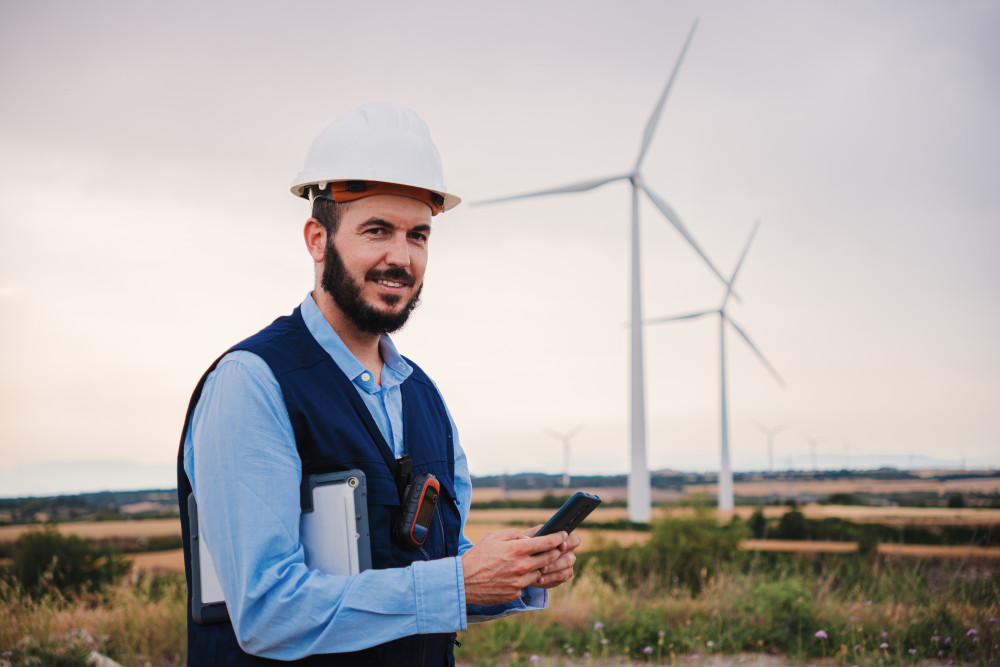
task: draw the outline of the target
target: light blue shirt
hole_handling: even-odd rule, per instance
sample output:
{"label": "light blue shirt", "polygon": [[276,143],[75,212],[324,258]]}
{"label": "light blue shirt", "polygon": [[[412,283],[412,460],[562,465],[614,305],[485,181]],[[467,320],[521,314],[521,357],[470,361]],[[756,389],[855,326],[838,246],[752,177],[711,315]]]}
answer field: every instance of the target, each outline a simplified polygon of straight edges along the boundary
{"label": "light blue shirt", "polygon": [[[238,641],[249,654],[289,661],[314,654],[355,651],[411,634],[455,632],[474,622],[547,606],[547,590],[527,588],[519,601],[487,607],[466,605],[461,557],[413,563],[410,567],[366,571],[354,576],[330,575],[306,568],[299,536],[301,467],[292,428],[278,382],[264,360],[248,351],[237,351],[226,355],[209,375],[191,419],[184,445],[184,467],[197,499],[200,531],[210,549]],[[300,306],[308,330],[356,387],[384,437],[398,457],[405,453],[400,385],[413,372],[387,335],[379,340],[383,363],[381,387],[375,383],[371,372],[358,361],[327,322],[310,293]],[[471,482],[466,458],[449,412],[455,447],[455,487],[463,527],[459,555],[473,546],[463,533],[471,502]]]}

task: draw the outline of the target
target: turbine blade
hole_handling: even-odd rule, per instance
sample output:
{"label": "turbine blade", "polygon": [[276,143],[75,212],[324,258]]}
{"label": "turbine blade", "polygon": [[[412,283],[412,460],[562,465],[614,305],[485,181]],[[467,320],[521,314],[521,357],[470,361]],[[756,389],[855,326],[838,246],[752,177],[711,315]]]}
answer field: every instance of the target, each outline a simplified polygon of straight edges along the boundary
{"label": "turbine blade", "polygon": [[730,279],[730,286],[735,283],[736,278],[741,268],[750,246],[755,235],[760,225],[760,219],[757,218],[744,248]]}
{"label": "turbine blade", "polygon": [[629,174],[624,174],[605,178],[583,181],[549,189],[491,199],[472,202],[473,206],[485,205],[514,200],[548,195],[581,192],[597,188],[608,183],[620,180],[625,180],[629,178]]}
{"label": "turbine blade", "polygon": [[674,68],[662,92],[652,113],[647,122],[643,135],[639,154],[634,169],[638,170],[642,163],[653,137],[668,96],[698,23],[695,19]]}
{"label": "turbine blade", "polygon": [[580,423],[569,431],[569,432],[564,435],[568,439],[575,435],[583,428],[584,424]]}
{"label": "turbine blade", "polygon": [[727,284],[727,290],[722,303],[724,308],[729,297],[733,292],[733,286],[749,249],[751,243],[760,225],[760,218],[755,223],[752,229],[749,237],[735,267]]}
{"label": "turbine blade", "polygon": [[709,310],[682,314],[678,315],[647,319],[643,320],[643,324],[654,324],[689,319],[696,319],[707,315],[719,313],[719,310]]}
{"label": "turbine blade", "polygon": [[[697,243],[680,219],[677,213],[663,200],[648,188],[644,182],[640,181],[639,186],[656,207],[704,261],[712,272],[716,275],[723,284],[729,287],[729,283],[726,279],[711,261]],[[733,290],[732,295],[739,301],[739,297]]]}
{"label": "turbine blade", "polygon": [[788,386],[772,365],[764,356],[741,327],[731,319],[728,315],[724,315],[725,318],[734,329],[743,339],[746,343],[757,356],[765,367],[774,377],[783,388]]}
{"label": "turbine blade", "polygon": [[751,420],[757,427],[760,430],[766,434],[772,436],[786,429],[790,426],[790,423],[786,423],[776,427],[772,428],[768,428],[763,424],[756,420]]}

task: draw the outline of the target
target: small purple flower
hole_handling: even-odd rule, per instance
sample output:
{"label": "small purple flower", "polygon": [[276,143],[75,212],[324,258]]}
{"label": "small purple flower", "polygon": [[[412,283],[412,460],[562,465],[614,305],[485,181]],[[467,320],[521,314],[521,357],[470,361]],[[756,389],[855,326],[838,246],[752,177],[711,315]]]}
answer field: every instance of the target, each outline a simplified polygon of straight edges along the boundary
{"label": "small purple flower", "polygon": [[588,651],[581,656],[586,660],[589,660],[592,656],[592,654]]}
{"label": "small purple flower", "polygon": [[690,656],[692,660],[696,660],[700,658],[700,655],[698,654],[693,654]]}
{"label": "small purple flower", "polygon": [[651,655],[653,652],[653,647],[648,645],[644,647],[643,652],[643,653],[647,655]]}
{"label": "small purple flower", "polygon": [[604,625],[602,622],[598,621],[599,622],[595,622],[593,627],[595,631],[599,631],[604,629]]}
{"label": "small purple flower", "polygon": [[852,616],[849,617],[849,622],[852,623],[856,622],[856,617],[852,615]]}
{"label": "small purple flower", "polygon": [[944,645],[949,645],[951,642],[951,637],[949,636],[944,639]]}
{"label": "small purple flower", "polygon": [[917,653],[916,649],[911,648],[907,650],[909,654],[915,654]]}
{"label": "small purple flower", "polygon": [[529,658],[529,662],[534,663],[536,663],[540,661],[540,656],[536,654],[532,654]]}
{"label": "small purple flower", "polygon": [[939,640],[940,642],[941,637],[937,635],[933,636],[931,638],[932,643],[937,643]]}
{"label": "small purple flower", "polygon": [[709,648],[713,648],[715,645],[714,641],[710,640],[706,642],[706,646]]}
{"label": "small purple flower", "polygon": [[880,645],[880,649],[885,649],[889,648],[889,644],[885,642],[882,642]]}
{"label": "small purple flower", "polygon": [[[666,634],[664,630],[660,630],[658,633],[658,637],[661,639],[665,637],[665,633]],[[993,621],[996,621],[996,619],[993,619]]]}
{"label": "small purple flower", "polygon": [[815,637],[821,639],[827,639],[828,635],[826,631],[821,629],[815,633]]}
{"label": "small purple flower", "polygon": [[998,622],[998,618],[994,617],[992,617],[987,621],[990,623],[996,623]]}
{"label": "small purple flower", "polygon": [[953,659],[949,659],[947,663],[945,664],[949,666],[954,664],[954,660]]}
{"label": "small purple flower", "polygon": [[601,638],[600,642],[601,642],[602,645],[607,645],[609,642],[610,641],[606,638]]}
{"label": "small purple flower", "polygon": [[863,648],[861,644],[856,644],[854,647],[854,651],[856,652],[862,650],[862,648]]}
{"label": "small purple flower", "polygon": [[888,638],[889,635],[887,631],[882,631],[880,634],[881,638],[886,639],[884,638]]}
{"label": "small purple flower", "polygon": [[568,647],[566,650],[567,654],[573,654],[574,650],[573,647]]}
{"label": "small purple flower", "polygon": [[970,628],[967,632],[967,636],[974,636],[978,634],[978,631],[974,628]]}

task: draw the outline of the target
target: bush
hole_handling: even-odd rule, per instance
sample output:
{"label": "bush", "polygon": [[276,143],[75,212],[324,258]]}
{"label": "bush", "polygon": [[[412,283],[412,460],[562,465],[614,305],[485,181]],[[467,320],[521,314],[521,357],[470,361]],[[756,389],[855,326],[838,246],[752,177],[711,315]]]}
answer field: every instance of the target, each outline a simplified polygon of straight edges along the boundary
{"label": "bush", "polygon": [[25,590],[36,593],[54,589],[62,593],[100,592],[108,585],[115,582],[129,570],[131,562],[123,557],[112,547],[95,547],[87,540],[74,536],[61,535],[51,524],[40,530],[27,532],[21,535],[15,546],[11,572]]}
{"label": "bush", "polygon": [[641,546],[622,547],[614,543],[598,551],[585,552],[581,555],[580,570],[594,563],[605,577],[620,578],[631,587],[654,580],[657,584],[684,587],[697,596],[705,583],[725,565],[742,559],[745,554],[739,550],[739,543],[750,534],[742,520],[720,526],[713,517],[703,515],[696,518],[668,518],[652,524],[650,541]]}
{"label": "bush", "polygon": [[794,509],[785,513],[781,518],[775,536],[776,539],[785,540],[803,540],[809,538],[808,524],[802,512]]}
{"label": "bush", "polygon": [[757,507],[751,516],[747,523],[749,529],[754,538],[759,539],[763,539],[767,535],[768,529],[768,522],[763,513],[763,509],[761,507]]}

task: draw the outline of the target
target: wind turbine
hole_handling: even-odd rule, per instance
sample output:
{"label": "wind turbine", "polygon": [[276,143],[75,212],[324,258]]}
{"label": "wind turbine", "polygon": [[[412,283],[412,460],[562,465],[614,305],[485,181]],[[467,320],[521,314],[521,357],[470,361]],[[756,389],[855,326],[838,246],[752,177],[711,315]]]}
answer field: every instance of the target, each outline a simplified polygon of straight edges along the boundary
{"label": "wind turbine", "polygon": [[630,264],[630,470],[628,480],[628,518],[634,522],[649,522],[651,518],[651,486],[646,454],[645,409],[642,332],[639,223],[639,194],[643,192],[669,222],[704,261],[712,272],[725,284],[725,279],[693,238],[673,208],[646,185],[641,174],[641,169],[671,88],[697,25],[696,20],[691,28],[674,68],[647,122],[642,137],[638,156],[630,171],[596,179],[569,184],[559,187],[476,202],[476,206],[541,196],[576,193],[592,190],[617,181],[629,181],[631,188]]}
{"label": "wind turbine", "polygon": [[768,463],[768,469],[771,474],[768,480],[768,492],[769,496],[773,496],[774,467],[773,454],[773,439],[776,434],[786,429],[789,425],[787,423],[773,428],[769,428],[754,420],[755,426],[765,434],[767,443]]}
{"label": "wind turbine", "polygon": [[817,451],[816,446],[826,439],[823,437],[815,437],[805,434],[805,438],[809,444],[813,469],[814,473],[818,471],[817,456]]}
{"label": "wind turbine", "polygon": [[757,348],[745,332],[726,312],[726,308],[733,291],[733,286],[751,243],[760,224],[759,220],[755,224],[749,238],[729,280],[725,281],[726,291],[719,307],[715,309],[651,319],[645,323],[650,324],[695,319],[710,315],[719,315],[720,367],[720,405],[721,459],[718,496],[718,509],[724,511],[732,510],[734,506],[733,478],[730,457],[728,426],[728,414],[725,345],[726,324],[728,323],[750,348],[765,367],[784,388],[785,382]]}
{"label": "wind turbine", "polygon": [[571,438],[582,429],[583,424],[579,424],[566,433],[560,433],[550,430],[544,431],[549,435],[562,443],[564,448],[564,460],[562,482],[564,488],[570,487],[570,477],[569,473],[570,463],[570,448]]}
{"label": "wind turbine", "polygon": [[761,422],[753,421],[757,428],[765,434],[767,440],[768,466],[769,472],[774,473],[773,450],[773,439],[776,434],[786,429],[789,425],[787,423],[777,427],[769,428],[760,423]]}

